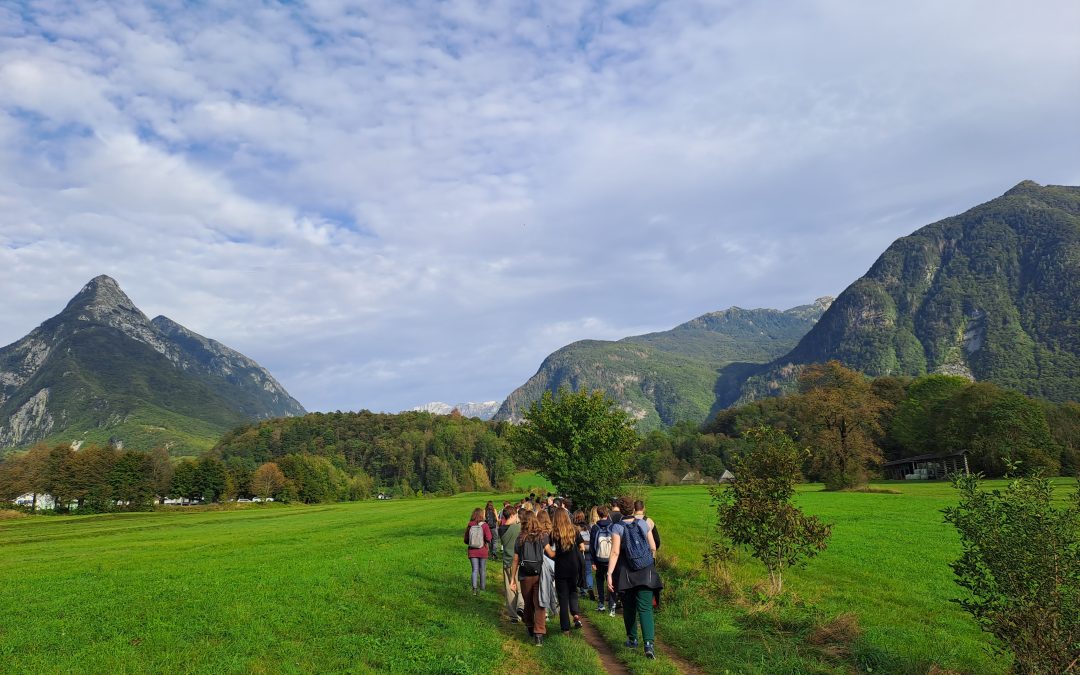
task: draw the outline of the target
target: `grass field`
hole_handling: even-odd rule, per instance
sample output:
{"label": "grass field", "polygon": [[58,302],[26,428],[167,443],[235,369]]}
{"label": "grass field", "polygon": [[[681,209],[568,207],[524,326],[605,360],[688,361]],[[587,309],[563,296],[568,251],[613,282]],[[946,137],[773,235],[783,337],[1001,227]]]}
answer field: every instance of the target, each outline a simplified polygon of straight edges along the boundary
{"label": "grass field", "polygon": [[[7,672],[377,672],[507,672],[538,669],[587,673],[603,672],[596,654],[577,633],[570,640],[555,634],[541,650],[526,644],[522,631],[500,618],[500,600],[495,590],[475,599],[468,590],[468,567],[461,538],[469,511],[492,495],[460,495],[453,498],[308,506],[273,506],[223,511],[0,519],[0,591],[5,618],[0,624],[0,671]],[[802,507],[835,523],[831,546],[818,558],[789,576],[787,601],[767,613],[724,599],[698,572],[702,552],[712,536],[708,493],[698,486],[651,490],[647,508],[662,530],[666,590],[657,630],[661,641],[707,672],[850,672],[852,668],[877,672],[926,673],[932,666],[972,673],[1002,672],[1008,664],[988,651],[988,640],[950,600],[959,593],[947,564],[959,552],[955,535],[941,520],[940,509],[954,501],[950,487],[940,484],[891,485],[903,494],[825,493],[806,485],[797,498]],[[847,611],[856,614],[862,632],[845,653],[827,653],[803,640],[807,618],[825,620]],[[616,646],[623,641],[621,618],[602,617],[587,612],[607,641]],[[743,561],[734,567],[735,582],[748,589],[765,575],[755,561]],[[677,672],[668,659],[651,662],[620,652],[634,672]],[[489,567],[489,588],[499,588],[498,564]]]}

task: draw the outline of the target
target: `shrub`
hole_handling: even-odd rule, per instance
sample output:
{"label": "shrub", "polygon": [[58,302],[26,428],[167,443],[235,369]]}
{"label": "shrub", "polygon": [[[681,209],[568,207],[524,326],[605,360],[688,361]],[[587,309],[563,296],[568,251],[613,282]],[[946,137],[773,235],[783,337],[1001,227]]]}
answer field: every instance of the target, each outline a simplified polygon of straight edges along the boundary
{"label": "shrub", "polygon": [[807,516],[790,502],[800,478],[801,453],[790,437],[780,430],[762,426],[745,432],[750,446],[746,454],[733,460],[734,481],[711,489],[717,508],[718,519],[717,528],[724,540],[714,547],[713,556],[722,555],[729,543],[735,546],[746,546],[767,568],[773,592],[778,593],[782,590],[784,569],[804,562],[826,548],[832,528],[815,517]]}
{"label": "shrub", "polygon": [[1062,673],[1074,668],[1080,657],[1080,489],[1075,490],[1065,508],[1054,508],[1051,482],[1040,476],[1012,480],[1004,491],[980,489],[980,475],[961,475],[954,478],[954,486],[961,492],[958,505],[944,510],[946,522],[953,524],[960,534],[963,551],[960,558],[951,565],[959,585],[971,592],[971,596],[957,601],[988,632],[998,640],[997,650],[1013,652],[1015,670],[1024,673]]}

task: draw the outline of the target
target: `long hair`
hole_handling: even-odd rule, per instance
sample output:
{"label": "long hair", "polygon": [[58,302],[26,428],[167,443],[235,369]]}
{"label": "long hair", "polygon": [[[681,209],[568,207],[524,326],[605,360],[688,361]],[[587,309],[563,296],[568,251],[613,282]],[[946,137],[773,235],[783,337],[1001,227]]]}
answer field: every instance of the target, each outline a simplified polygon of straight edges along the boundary
{"label": "long hair", "polygon": [[475,508],[472,513],[470,521],[476,523],[484,521],[484,514],[483,509],[479,508]]}
{"label": "long hair", "polygon": [[600,518],[597,507],[594,506],[590,508],[588,516],[588,525],[591,526],[596,524]]}
{"label": "long hair", "polygon": [[574,526],[567,511],[559,509],[555,514],[552,535],[552,539],[559,551],[568,551],[574,546],[579,532],[578,528]]}
{"label": "long hair", "polygon": [[485,513],[485,517],[489,515],[495,516],[496,512],[492,502],[488,501],[486,506]]}
{"label": "long hair", "polygon": [[573,515],[573,524],[580,530],[585,530],[588,526],[586,522],[586,517],[584,512],[578,509]]}
{"label": "long hair", "polygon": [[522,541],[534,541],[540,539],[543,533],[541,532],[537,517],[532,511],[524,510],[521,520],[521,529],[519,537]]}
{"label": "long hair", "polygon": [[536,513],[536,518],[541,534],[548,535],[552,534],[552,522],[550,517],[546,510],[541,509]]}

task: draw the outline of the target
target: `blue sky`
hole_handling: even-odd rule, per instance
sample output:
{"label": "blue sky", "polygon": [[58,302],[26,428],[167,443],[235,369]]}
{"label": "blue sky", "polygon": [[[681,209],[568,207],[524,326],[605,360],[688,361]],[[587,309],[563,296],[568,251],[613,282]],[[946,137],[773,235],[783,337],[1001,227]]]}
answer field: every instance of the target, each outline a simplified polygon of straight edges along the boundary
{"label": "blue sky", "polygon": [[729,305],[787,307],[841,292],[897,237],[998,195],[1021,180],[1080,185],[1080,5],[1071,0],[1027,2],[577,2],[354,2],[322,0],[307,3],[39,2],[0,5],[0,344],[11,343],[53,314],[93,275],[109,273],[149,315],[163,314],[258,359],[310,410],[397,410],[429,401],[499,400],[530,376],[549,352],[577,338],[612,338],[664,328]]}

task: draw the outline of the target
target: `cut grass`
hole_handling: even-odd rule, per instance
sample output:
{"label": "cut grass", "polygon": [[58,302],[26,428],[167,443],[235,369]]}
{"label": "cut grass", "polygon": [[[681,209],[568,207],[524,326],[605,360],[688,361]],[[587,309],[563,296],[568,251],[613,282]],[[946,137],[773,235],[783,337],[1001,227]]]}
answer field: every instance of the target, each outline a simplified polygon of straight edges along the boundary
{"label": "cut grass", "polygon": [[[446,498],[308,506],[254,505],[224,510],[17,518],[0,522],[0,586],[6,619],[0,623],[0,671],[11,672],[536,672],[602,673],[600,660],[578,632],[565,639],[555,626],[542,650],[529,645],[522,627],[502,619],[501,565],[490,561],[487,593],[472,597],[462,536],[469,511],[496,495],[478,494]],[[951,600],[961,594],[947,565],[960,551],[954,531],[942,522],[941,509],[957,500],[950,486],[938,483],[890,483],[901,494],[829,493],[803,485],[796,499],[805,510],[835,524],[829,548],[806,566],[787,573],[784,597],[769,601],[751,591],[766,575],[759,563],[743,556],[728,569],[733,596],[728,598],[702,570],[701,557],[712,538],[714,515],[707,490],[696,485],[649,490],[646,507],[663,534],[659,559],[666,584],[656,637],[707,672],[795,673],[868,671],[894,673],[958,672],[1003,673],[1010,663],[990,652],[988,639]],[[654,663],[620,646],[625,638],[621,617],[600,616],[585,603],[584,612],[632,673],[672,673],[678,666],[662,655]]]}

